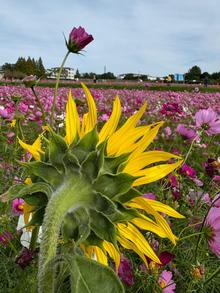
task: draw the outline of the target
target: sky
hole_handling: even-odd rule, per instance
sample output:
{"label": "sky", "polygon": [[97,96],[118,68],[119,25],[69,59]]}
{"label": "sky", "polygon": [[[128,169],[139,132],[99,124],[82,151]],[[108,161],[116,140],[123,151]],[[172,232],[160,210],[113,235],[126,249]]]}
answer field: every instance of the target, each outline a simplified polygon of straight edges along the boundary
{"label": "sky", "polygon": [[14,64],[19,56],[37,58],[41,56],[45,67],[49,68],[59,66],[66,51],[63,33],[68,37],[72,28],[80,26],[84,27],[88,33],[93,35],[94,41],[87,46],[83,56],[71,54],[66,62],[66,66],[79,69],[80,73],[87,72],[103,73],[105,66],[107,70],[116,74],[125,73],[137,73],[164,76],[171,73],[185,73],[194,65],[200,66],[203,71],[213,72],[220,71],[220,0],[101,0],[64,0],[60,1],[50,0],[0,0],[0,66],[6,62]]}

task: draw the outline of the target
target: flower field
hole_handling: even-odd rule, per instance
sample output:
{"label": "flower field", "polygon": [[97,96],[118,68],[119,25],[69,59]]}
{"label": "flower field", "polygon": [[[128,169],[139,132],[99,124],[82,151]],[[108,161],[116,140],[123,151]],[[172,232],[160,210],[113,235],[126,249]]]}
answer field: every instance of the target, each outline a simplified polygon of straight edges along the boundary
{"label": "flower field", "polygon": [[[46,195],[37,198],[41,191],[33,191],[21,192],[26,178],[32,180],[32,185],[49,183],[54,188],[59,180],[53,168],[45,177],[38,171],[31,173],[28,167],[24,170],[21,162],[38,163],[42,160],[49,166],[55,164],[57,171],[60,167],[61,148],[70,147],[79,134],[81,142],[96,124],[94,116],[96,103],[98,120],[99,144],[108,138],[107,153],[109,159],[124,156],[117,164],[118,171],[113,176],[120,174],[127,174],[126,181],[132,176],[136,178],[132,183],[137,193],[135,198],[124,186],[124,182],[116,184],[106,180],[107,187],[103,190],[103,182],[97,187],[96,181],[92,181],[96,191],[112,199],[112,192],[118,193],[116,200],[110,200],[121,208],[120,212],[127,213],[126,224],[122,221],[113,219],[103,210],[95,215],[91,211],[92,219],[89,225],[92,232],[82,230],[87,224],[83,213],[78,213],[78,222],[85,224],[78,227],[85,239],[94,234],[100,239],[104,239],[102,250],[95,240],[80,242],[76,235],[71,232],[68,224],[62,226],[64,231],[57,234],[57,254],[64,255],[72,251],[73,243],[81,243],[80,247],[85,255],[114,270],[122,282],[124,289],[117,289],[129,292],[219,292],[220,280],[219,268],[220,246],[220,93],[207,94],[203,93],[145,91],[138,90],[90,89],[95,104],[85,88],[72,90],[73,104],[67,88],[58,88],[54,119],[56,134],[46,126],[50,121],[54,95],[54,89],[35,87],[35,96],[31,88],[11,86],[0,86],[0,108],[1,146],[0,151],[1,179],[0,190],[1,195],[0,212],[0,292],[36,292],[38,263],[39,257],[42,271],[45,275],[40,276],[43,283],[50,273],[46,274],[45,256],[51,251],[56,254],[56,246],[50,248],[50,241],[39,234],[39,228],[42,224],[42,213],[45,209]],[[93,176],[96,169],[92,168],[88,159],[81,159],[82,153],[76,152],[80,165],[80,170],[88,176]],[[57,287],[56,292],[71,292],[68,286],[68,275],[56,273],[58,280],[64,280],[63,285]],[[150,132],[146,138],[150,141],[143,147],[142,154],[131,155],[128,160],[125,154],[134,152],[140,148],[145,132]],[[126,127],[129,117],[136,117],[140,114],[133,131]],[[141,203],[150,205],[140,210],[139,216],[132,214],[131,210],[140,208]],[[33,213],[31,222],[20,223],[29,213]],[[114,242],[112,228],[117,230],[117,246]],[[82,123],[82,129],[77,132],[73,126]],[[100,232],[99,225],[106,228],[109,233]],[[15,184],[19,184],[17,189],[8,189]],[[71,157],[71,164],[76,164],[75,157]],[[98,215],[109,220],[108,225]],[[114,136],[115,130],[125,129]],[[63,205],[57,202],[56,211]],[[35,139],[40,135],[41,144]],[[56,218],[49,225],[55,226]],[[47,159],[47,150],[48,146],[50,155]],[[88,118],[82,115],[88,111]],[[78,179],[79,189],[83,187]],[[123,192],[117,189],[123,186]],[[142,106],[147,100],[147,107]],[[43,107],[43,111],[39,104],[38,99]],[[138,163],[131,158],[139,159]],[[35,243],[33,236],[36,232]],[[108,278],[113,278],[109,273]],[[122,114],[120,119],[119,110]],[[45,254],[42,259],[43,250]]]}

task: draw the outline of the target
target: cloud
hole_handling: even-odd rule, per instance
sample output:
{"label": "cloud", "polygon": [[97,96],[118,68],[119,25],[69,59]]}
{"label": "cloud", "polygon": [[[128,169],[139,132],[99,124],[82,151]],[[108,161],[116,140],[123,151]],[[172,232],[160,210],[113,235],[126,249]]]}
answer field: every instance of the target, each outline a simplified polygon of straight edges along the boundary
{"label": "cloud", "polygon": [[220,47],[220,20],[219,16],[220,4],[218,0],[201,1],[195,0],[176,1],[172,0],[140,0],[136,1],[130,0],[113,1],[101,0],[91,1],[87,0],[45,1],[26,1],[0,0],[0,23],[1,27],[0,36],[1,41],[0,54],[0,64],[7,62],[15,62],[19,56],[30,56],[35,58],[42,57],[46,67],[58,66],[66,50],[62,33],[68,34],[72,27],[82,25],[89,33],[93,34],[95,40],[86,49],[85,57],[72,55],[67,62],[68,66],[79,68],[80,72],[91,71],[102,73],[106,64],[108,70],[116,73],[137,72],[161,75],[178,72],[185,72],[195,64],[201,66],[203,71],[220,71],[219,57]]}

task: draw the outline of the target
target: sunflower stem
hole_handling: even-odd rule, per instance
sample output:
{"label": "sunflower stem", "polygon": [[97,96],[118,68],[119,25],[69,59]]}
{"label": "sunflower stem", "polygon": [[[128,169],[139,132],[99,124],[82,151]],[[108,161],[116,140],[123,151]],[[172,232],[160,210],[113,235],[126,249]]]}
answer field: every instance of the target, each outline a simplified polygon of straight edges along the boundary
{"label": "sunflower stem", "polygon": [[64,57],[64,58],[60,67],[57,77],[55,87],[53,102],[51,110],[50,124],[53,129],[54,117],[54,110],[55,112],[56,101],[58,89],[60,79],[64,66],[65,63],[70,53],[70,51],[68,51]]}
{"label": "sunflower stem", "polygon": [[54,192],[48,204],[45,212],[44,221],[42,227],[42,239],[40,247],[39,264],[38,279],[38,283],[39,293],[54,293],[54,273],[53,262],[56,256],[57,250],[57,246],[60,230],[61,225],[64,218],[66,214],[70,209],[72,212],[81,206],[85,206],[91,203],[91,195],[90,186],[80,178],[69,178]]}

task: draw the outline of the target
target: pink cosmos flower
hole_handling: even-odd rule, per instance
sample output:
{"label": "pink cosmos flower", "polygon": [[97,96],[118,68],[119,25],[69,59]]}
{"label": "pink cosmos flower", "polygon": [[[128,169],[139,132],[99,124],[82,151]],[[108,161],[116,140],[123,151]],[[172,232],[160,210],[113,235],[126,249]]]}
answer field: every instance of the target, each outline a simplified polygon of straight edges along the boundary
{"label": "pink cosmos flower", "polygon": [[175,291],[176,285],[174,281],[172,279],[172,273],[171,271],[163,270],[159,278],[158,282],[163,291],[163,293],[174,293]]}
{"label": "pink cosmos flower", "polygon": [[156,200],[156,195],[153,193],[146,193],[142,195],[144,196],[142,197],[149,199]]}
{"label": "pink cosmos flower", "polygon": [[191,129],[186,128],[183,124],[178,124],[177,129],[176,127],[176,132],[180,134],[183,138],[184,139],[191,141],[197,137],[197,135],[195,131]]}
{"label": "pink cosmos flower", "polygon": [[93,41],[93,36],[88,34],[85,30],[85,29],[80,26],[78,28],[74,27],[71,32],[69,36],[69,40],[68,43],[66,42],[67,47],[70,52],[78,54],[76,53],[78,53],[91,42]]}
{"label": "pink cosmos flower", "polygon": [[208,229],[207,237],[209,246],[212,252],[220,259],[220,208],[218,207],[212,207],[209,211],[208,215],[205,221],[205,225]]}
{"label": "pink cosmos flower", "polygon": [[20,198],[17,198],[13,200],[12,203],[12,209],[13,213],[15,213],[17,215],[23,214],[23,208],[24,200]]}
{"label": "pink cosmos flower", "polygon": [[103,114],[100,116],[100,120],[103,121],[107,121],[109,119],[109,115],[107,114]]}
{"label": "pink cosmos flower", "polygon": [[171,103],[167,102],[169,103],[164,103],[162,106],[162,108],[160,112],[162,114],[168,116],[172,116],[178,113],[178,114],[182,114],[182,108],[176,103]]}
{"label": "pink cosmos flower", "polygon": [[220,133],[220,116],[214,111],[210,108],[206,109],[200,110],[195,114],[195,119],[196,125],[198,128],[202,128],[206,130],[206,132],[209,136]]}
{"label": "pink cosmos flower", "polygon": [[134,276],[131,263],[130,263],[129,259],[124,256],[121,256],[120,263],[118,271],[118,275],[121,280],[126,284],[129,286],[133,286],[134,284]]}
{"label": "pink cosmos flower", "polygon": [[184,163],[181,168],[180,171],[181,173],[188,176],[189,177],[194,178],[196,175],[196,171],[188,165],[185,163]]}
{"label": "pink cosmos flower", "polygon": [[172,132],[170,127],[168,125],[165,129],[165,134],[168,139],[170,136],[171,136]]}

